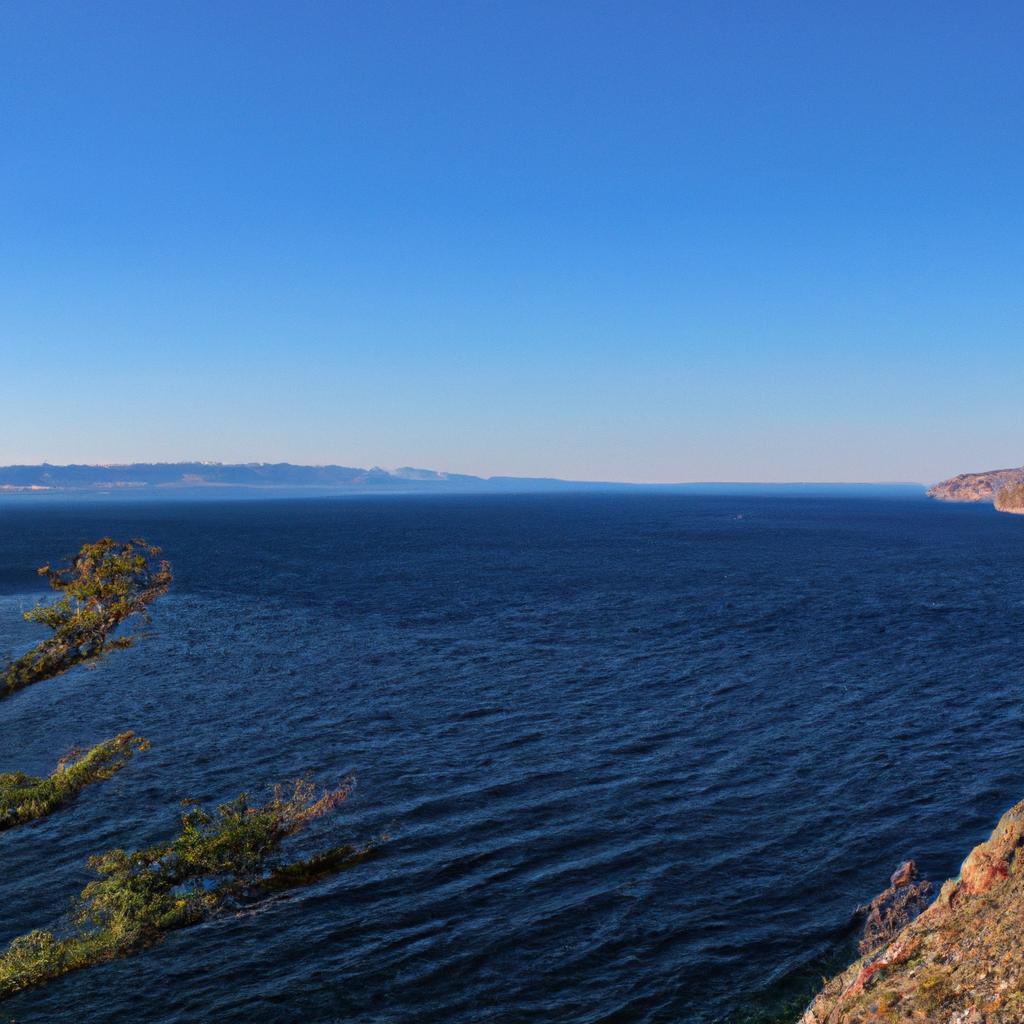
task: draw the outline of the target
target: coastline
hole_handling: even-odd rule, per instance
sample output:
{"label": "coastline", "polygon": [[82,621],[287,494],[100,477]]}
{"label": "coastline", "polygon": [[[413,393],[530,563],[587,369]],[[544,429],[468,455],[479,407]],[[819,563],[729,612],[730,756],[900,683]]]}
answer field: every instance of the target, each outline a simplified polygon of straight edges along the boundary
{"label": "coastline", "polygon": [[933,485],[926,490],[928,498],[951,503],[991,503],[997,511],[1012,514],[1024,514],[1024,467],[1015,469],[1005,469],[974,473],[963,473]]}
{"label": "coastline", "polygon": [[975,847],[964,861],[959,876],[944,883],[936,900],[881,948],[859,959],[827,982],[800,1018],[798,1024],[865,1024],[869,1021],[905,1024],[915,1021],[947,1021],[951,1024],[1017,1024],[1024,1019],[1024,932],[1018,926],[1024,907],[1024,808],[1022,800],[1003,815],[988,840]]}

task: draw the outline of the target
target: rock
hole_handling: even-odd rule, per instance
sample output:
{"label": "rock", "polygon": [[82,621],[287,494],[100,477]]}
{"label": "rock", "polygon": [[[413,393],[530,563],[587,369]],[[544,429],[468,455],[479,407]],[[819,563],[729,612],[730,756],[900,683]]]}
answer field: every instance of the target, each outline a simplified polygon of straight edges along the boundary
{"label": "rock", "polygon": [[1017,514],[1024,514],[1024,483],[1002,485],[995,493],[993,501],[996,510]]}
{"label": "rock", "polygon": [[858,947],[860,954],[866,955],[876,951],[889,942],[908,924],[923,912],[931,901],[935,889],[929,881],[917,881],[916,863],[910,859],[899,866],[890,878],[890,887],[878,896],[866,907],[860,909],[866,916],[863,935]]}
{"label": "rock", "polygon": [[940,500],[954,502],[983,502],[994,501],[997,494],[1005,488],[1024,483],[1024,467],[1019,468],[962,474],[936,484],[927,491],[929,497]]}
{"label": "rock", "polygon": [[960,884],[957,896],[977,895],[989,892],[995,884],[1010,877],[1011,860],[1024,842],[1024,803],[1020,803],[1004,815],[989,840],[975,848],[961,866]]}
{"label": "rock", "polygon": [[[1024,837],[1024,801],[1005,813],[990,838],[972,851],[963,864],[959,878],[944,883],[938,898],[923,910],[917,909],[919,892],[927,883],[918,881],[912,861],[900,866],[891,879],[893,884],[869,906],[862,949],[868,951],[847,970],[826,983],[801,1019],[801,1024],[862,1024],[885,1021],[889,1024],[1022,1024],[1024,1020]],[[893,935],[887,935],[900,913],[917,913]]]}
{"label": "rock", "polygon": [[911,859],[902,863],[892,875],[890,878],[890,887],[897,888],[909,885],[916,879],[917,875],[916,863]]}

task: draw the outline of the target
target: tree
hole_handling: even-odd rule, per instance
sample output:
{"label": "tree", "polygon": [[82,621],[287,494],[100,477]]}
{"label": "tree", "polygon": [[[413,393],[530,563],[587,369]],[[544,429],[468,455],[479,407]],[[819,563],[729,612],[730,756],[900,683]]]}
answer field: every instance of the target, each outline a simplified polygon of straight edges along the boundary
{"label": "tree", "polygon": [[[287,787],[277,787],[264,803],[253,803],[246,794],[209,812],[186,800],[179,833],[166,844],[132,852],[116,849],[88,860],[96,878],[86,886],[57,931],[37,929],[12,941],[0,955],[0,1000],[82,968],[137,952],[161,940],[166,932],[199,923],[238,902],[312,883],[340,872],[369,856],[376,844],[333,846],[307,859],[283,861],[279,847],[314,820],[337,810],[352,791],[352,779],[333,789],[318,790],[310,780],[299,779]],[[141,540],[119,542],[107,538],[84,546],[68,567],[38,570],[62,597],[24,613],[26,619],[48,626],[53,634],[0,673],[0,698],[132,644],[136,636],[114,632],[131,617],[148,618],[148,606],[167,591],[173,577],[168,563],[160,558],[160,550]],[[87,785],[112,777],[136,751],[147,750],[148,742],[127,731],[89,751],[72,751],[46,779],[17,772],[0,773],[0,830],[41,818],[70,802]]]}
{"label": "tree", "polygon": [[110,651],[130,647],[137,637],[129,634],[113,635],[125,621],[136,616],[148,620],[148,605],[167,592],[172,580],[170,564],[160,558],[161,550],[140,539],[124,542],[106,538],[84,545],[68,566],[56,568],[46,565],[37,570],[62,597],[50,603],[40,603],[23,615],[26,620],[47,626],[53,634],[6,667],[0,676],[0,698],[7,697],[30,685],[59,675],[78,665],[95,661]]}
{"label": "tree", "polygon": [[317,791],[312,783],[301,779],[288,788],[277,787],[268,801],[256,805],[244,794],[211,812],[192,806],[181,815],[179,834],[165,844],[133,852],[116,849],[88,860],[95,876],[71,906],[70,925],[58,933],[40,928],[13,940],[0,957],[0,1000],[80,969],[134,953],[160,941],[167,932],[201,923],[229,905],[314,882],[357,864],[371,853],[375,844],[337,846],[305,860],[281,864],[277,853],[281,843],[317,818],[337,810],[352,790],[350,781],[333,790]]}
{"label": "tree", "polygon": [[44,778],[30,776],[23,772],[0,773],[0,831],[31,821],[45,817],[69,803],[87,786],[110,778],[122,769],[135,752],[148,749],[148,741],[130,732],[125,732],[88,750],[73,750],[63,757],[52,774]]}

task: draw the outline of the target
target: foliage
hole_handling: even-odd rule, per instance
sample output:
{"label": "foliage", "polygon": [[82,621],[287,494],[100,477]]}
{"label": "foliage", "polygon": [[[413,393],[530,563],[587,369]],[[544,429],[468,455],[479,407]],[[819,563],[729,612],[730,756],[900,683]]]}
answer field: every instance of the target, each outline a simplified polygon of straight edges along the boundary
{"label": "foliage", "polygon": [[110,651],[130,647],[136,638],[130,635],[111,636],[119,626],[133,616],[146,616],[148,606],[167,591],[172,579],[169,562],[159,559],[160,550],[141,539],[125,542],[106,538],[84,545],[68,566],[56,569],[46,565],[37,570],[62,597],[48,604],[41,603],[24,614],[25,619],[48,627],[53,635],[0,671],[0,699],[29,685],[57,676],[77,665],[94,661]]}
{"label": "foliage", "polygon": [[74,750],[61,759],[55,770],[48,778],[38,778],[19,772],[0,774],[0,831],[46,816],[74,799],[82,789],[93,783],[108,779],[118,772],[136,752],[148,749],[149,742],[131,732],[126,732],[87,751]]}
{"label": "foliage", "polygon": [[[82,968],[133,953],[160,941],[166,932],[195,924],[229,907],[330,876],[367,857],[374,846],[335,846],[306,860],[280,861],[280,845],[315,819],[336,810],[351,793],[351,781],[320,793],[312,783],[301,779],[286,787],[277,787],[263,804],[253,803],[246,794],[209,812],[186,801],[178,834],[166,844],[130,852],[118,848],[88,860],[95,877],[72,903],[70,914],[58,930],[35,930],[14,940],[0,956],[0,1000]],[[123,543],[106,538],[84,546],[67,567],[39,569],[60,597],[26,612],[25,619],[48,627],[53,634],[22,657],[0,669],[0,698],[100,658],[110,651],[131,646],[136,637],[118,630],[130,617],[148,618],[148,606],[168,590],[173,575],[157,549],[141,539]],[[60,762],[51,777],[37,778],[18,772],[0,775],[0,830],[44,816],[73,799],[87,784],[112,777],[147,741],[126,732],[88,751],[73,751]]]}
{"label": "foliage", "polygon": [[70,931],[63,936],[41,929],[15,939],[0,957],[0,999],[91,965],[128,955],[159,941],[167,931],[196,924],[233,902],[308,883],[337,872],[365,858],[373,847],[341,846],[304,861],[280,865],[276,857],[279,845],[314,819],[337,809],[351,792],[351,782],[318,795],[313,783],[300,779],[287,788],[277,787],[268,801],[255,806],[245,794],[211,812],[191,806],[182,814],[180,833],[168,844],[134,852],[117,849],[90,859],[89,865],[98,877],[87,885],[72,907]]}

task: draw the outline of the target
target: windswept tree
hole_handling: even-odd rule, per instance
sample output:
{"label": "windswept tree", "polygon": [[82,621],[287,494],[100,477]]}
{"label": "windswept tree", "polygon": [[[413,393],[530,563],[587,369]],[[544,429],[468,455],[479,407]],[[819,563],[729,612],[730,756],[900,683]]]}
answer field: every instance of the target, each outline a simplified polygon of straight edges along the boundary
{"label": "windswept tree", "polygon": [[[139,951],[160,941],[168,931],[195,925],[230,907],[331,876],[364,859],[376,845],[336,845],[306,859],[282,860],[280,846],[311,822],[339,809],[353,789],[351,779],[334,789],[320,790],[309,780],[299,780],[286,787],[277,787],[264,803],[254,803],[246,794],[209,812],[185,800],[178,834],[165,844],[132,852],[116,849],[88,860],[94,876],[56,930],[35,930],[14,940],[0,955],[0,1000],[86,967]],[[0,698],[133,643],[137,637],[118,628],[131,617],[148,618],[148,606],[168,590],[172,577],[169,564],[160,558],[160,550],[141,540],[119,542],[107,538],[84,546],[68,567],[40,569],[60,598],[26,612],[25,619],[48,626],[53,634],[0,672]],[[32,777],[20,772],[0,774],[0,831],[46,815],[72,800],[87,785],[110,777],[148,743],[129,731],[88,751],[72,751],[49,777]]]}
{"label": "windswept tree", "polygon": [[211,812],[191,806],[182,814],[179,834],[168,843],[134,852],[117,849],[90,859],[89,865],[96,876],[72,905],[69,925],[60,931],[36,930],[14,940],[0,956],[0,1000],[82,968],[134,953],[161,940],[167,932],[196,924],[239,902],[307,884],[341,871],[365,858],[374,846],[336,846],[308,859],[280,863],[279,846],[314,820],[336,810],[350,794],[352,782],[322,792],[305,779],[275,790],[268,801],[256,805],[245,794]]}
{"label": "windswept tree", "polygon": [[62,597],[48,603],[40,603],[23,615],[25,619],[48,627],[53,634],[3,669],[0,675],[0,699],[30,685],[59,675],[78,665],[93,662],[112,650],[126,648],[132,645],[137,636],[119,631],[120,626],[133,617],[148,620],[148,606],[166,592],[172,580],[171,565],[160,557],[160,549],[140,539],[124,542],[104,538],[94,543],[86,544],[67,566],[56,568],[46,565],[37,570]]}
{"label": "windswept tree", "polygon": [[148,749],[149,742],[131,732],[125,732],[88,750],[73,749],[59,761],[53,773],[47,777],[34,777],[21,772],[0,773],[0,831],[45,817],[70,802],[87,786],[113,777],[136,752]]}

